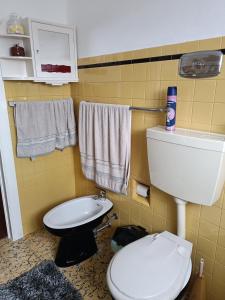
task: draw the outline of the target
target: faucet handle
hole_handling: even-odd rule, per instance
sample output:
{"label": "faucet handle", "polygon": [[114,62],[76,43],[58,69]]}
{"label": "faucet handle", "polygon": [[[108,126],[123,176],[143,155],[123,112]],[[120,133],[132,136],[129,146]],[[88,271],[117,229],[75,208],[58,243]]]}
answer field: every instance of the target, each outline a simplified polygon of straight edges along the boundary
{"label": "faucet handle", "polygon": [[100,190],[99,195],[100,198],[106,198],[106,191],[104,190]]}

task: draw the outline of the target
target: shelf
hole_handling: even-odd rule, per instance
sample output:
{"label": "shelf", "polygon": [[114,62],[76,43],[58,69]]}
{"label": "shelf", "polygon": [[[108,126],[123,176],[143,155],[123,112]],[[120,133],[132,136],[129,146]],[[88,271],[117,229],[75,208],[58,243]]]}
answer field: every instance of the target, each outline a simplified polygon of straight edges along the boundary
{"label": "shelf", "polygon": [[0,37],[5,38],[13,38],[26,39],[30,39],[30,36],[26,35],[14,34],[0,34]]}
{"label": "shelf", "polygon": [[78,82],[78,80],[61,81],[60,80],[56,81],[53,78],[52,80],[48,78],[44,79],[42,79],[35,77],[30,76],[28,77],[17,77],[3,76],[2,79],[6,81],[10,80],[11,81],[33,81],[38,83],[42,83],[54,85],[60,85],[67,84],[71,82]]}
{"label": "shelf", "polygon": [[34,81],[36,79],[33,77],[2,77],[3,80],[8,80],[21,81],[25,81],[28,80],[26,81],[30,80]]}
{"label": "shelf", "polygon": [[18,56],[0,56],[0,59],[13,60],[23,60],[21,61],[26,60],[32,60],[32,57],[28,57]]}
{"label": "shelf", "polygon": [[[44,83],[54,85],[60,85],[78,81],[76,65],[74,62],[76,55],[75,51],[76,47],[75,43],[74,28],[62,26],[55,24],[50,24],[43,22],[27,19],[24,24],[25,33],[24,35],[16,34],[10,34],[2,30],[0,33],[0,67],[3,80],[8,81],[31,81]],[[54,72],[44,72],[41,65],[45,64],[45,59],[49,58],[50,57],[55,64],[70,67],[70,72],[66,73]],[[24,49],[26,56],[11,56],[10,49],[16,45],[14,44],[20,44]],[[41,44],[41,50],[42,55],[37,55],[36,49],[38,49]],[[40,30],[43,31],[43,35],[39,35]],[[55,70],[57,71],[62,70],[52,68],[51,71]]]}

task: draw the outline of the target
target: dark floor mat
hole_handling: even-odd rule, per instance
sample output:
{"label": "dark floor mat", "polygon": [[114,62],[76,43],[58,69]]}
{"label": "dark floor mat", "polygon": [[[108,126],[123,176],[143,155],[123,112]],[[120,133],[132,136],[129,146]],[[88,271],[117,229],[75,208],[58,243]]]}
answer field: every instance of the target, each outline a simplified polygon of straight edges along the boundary
{"label": "dark floor mat", "polygon": [[0,300],[54,300],[83,300],[79,292],[72,285],[67,279],[59,270],[56,266],[53,261],[44,261],[29,271],[14,279],[5,284],[0,284]]}

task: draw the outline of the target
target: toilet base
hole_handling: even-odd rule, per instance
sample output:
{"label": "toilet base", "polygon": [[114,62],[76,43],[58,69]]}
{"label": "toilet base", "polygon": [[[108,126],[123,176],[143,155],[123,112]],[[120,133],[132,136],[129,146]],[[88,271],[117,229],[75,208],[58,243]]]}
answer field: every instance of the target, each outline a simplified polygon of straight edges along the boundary
{"label": "toilet base", "polygon": [[57,252],[55,260],[56,265],[59,267],[67,267],[78,264],[79,263],[85,260],[90,257],[98,251],[97,247],[94,234],[92,230],[85,230],[87,231],[78,232],[62,237],[59,243]]}

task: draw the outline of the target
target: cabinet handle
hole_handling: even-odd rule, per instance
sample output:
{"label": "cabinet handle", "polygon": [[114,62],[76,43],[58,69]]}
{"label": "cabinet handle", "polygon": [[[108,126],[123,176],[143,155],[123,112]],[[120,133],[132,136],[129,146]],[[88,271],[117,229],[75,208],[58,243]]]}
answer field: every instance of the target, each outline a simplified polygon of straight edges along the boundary
{"label": "cabinet handle", "polygon": [[36,53],[39,54],[40,50],[38,49],[36,49]]}

